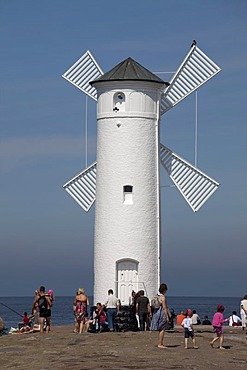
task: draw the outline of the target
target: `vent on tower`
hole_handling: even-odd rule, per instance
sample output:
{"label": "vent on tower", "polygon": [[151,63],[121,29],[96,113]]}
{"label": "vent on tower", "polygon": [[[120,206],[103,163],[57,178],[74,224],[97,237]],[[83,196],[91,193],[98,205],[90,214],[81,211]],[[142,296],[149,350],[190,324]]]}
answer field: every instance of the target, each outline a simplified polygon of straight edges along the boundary
{"label": "vent on tower", "polygon": [[129,185],[125,185],[124,187],[123,185],[123,203],[126,204],[133,204],[133,186]]}
{"label": "vent on tower", "polygon": [[121,111],[125,111],[125,94],[121,92],[118,92],[114,94],[113,101],[113,111],[117,111],[115,112]]}

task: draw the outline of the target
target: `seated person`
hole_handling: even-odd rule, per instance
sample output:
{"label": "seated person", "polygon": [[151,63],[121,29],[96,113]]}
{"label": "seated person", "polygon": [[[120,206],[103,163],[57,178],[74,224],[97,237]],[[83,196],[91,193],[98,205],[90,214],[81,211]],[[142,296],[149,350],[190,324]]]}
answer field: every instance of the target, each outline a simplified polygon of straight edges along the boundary
{"label": "seated person", "polygon": [[177,325],[181,325],[184,318],[186,318],[186,316],[182,310],[180,314],[176,316],[176,323]]}
{"label": "seated person", "polygon": [[193,312],[192,319],[192,325],[200,325],[201,323],[200,318],[196,311],[196,310],[191,311]]}
{"label": "seated person", "polygon": [[207,315],[205,316],[204,317],[204,321],[203,319],[202,325],[212,325],[212,324]]}
{"label": "seated person", "polygon": [[27,316],[27,312],[23,312],[23,322],[19,322],[18,325],[18,329],[20,330],[21,328],[29,325],[29,317]]}
{"label": "seated person", "polygon": [[240,326],[241,324],[241,320],[239,316],[238,318],[236,311],[233,311],[231,316],[229,318],[229,326]]}
{"label": "seated person", "polygon": [[3,331],[5,330],[3,329],[5,329],[3,320],[0,316],[0,332]]}
{"label": "seated person", "polygon": [[85,325],[85,331],[88,332],[90,325],[94,325],[96,331],[101,331],[103,325],[105,324],[106,320],[106,314],[102,307],[101,303],[97,303],[96,306],[95,310],[93,311],[92,315]]}

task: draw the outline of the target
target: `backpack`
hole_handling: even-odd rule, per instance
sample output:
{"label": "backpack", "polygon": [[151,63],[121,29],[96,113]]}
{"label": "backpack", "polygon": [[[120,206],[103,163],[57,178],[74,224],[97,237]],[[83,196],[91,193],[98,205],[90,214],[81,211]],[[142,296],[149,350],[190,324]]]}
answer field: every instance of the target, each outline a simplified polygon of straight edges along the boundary
{"label": "backpack", "polygon": [[153,309],[157,309],[160,308],[161,304],[160,300],[158,295],[156,295],[156,297],[155,295],[151,301],[151,306]]}
{"label": "backpack", "polygon": [[38,305],[40,310],[42,310],[47,309],[48,305],[48,304],[47,300],[45,296],[40,296],[40,298],[38,300]]}

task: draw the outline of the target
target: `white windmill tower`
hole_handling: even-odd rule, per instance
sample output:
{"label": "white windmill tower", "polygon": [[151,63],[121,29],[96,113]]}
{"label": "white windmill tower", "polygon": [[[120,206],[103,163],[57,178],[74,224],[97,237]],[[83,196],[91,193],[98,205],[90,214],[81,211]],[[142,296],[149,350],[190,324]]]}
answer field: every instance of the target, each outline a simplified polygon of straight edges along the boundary
{"label": "white windmill tower", "polygon": [[[127,304],[129,295],[132,289],[137,290],[143,289],[150,298],[155,294],[160,281],[160,181],[159,170],[160,162],[195,213],[219,187],[218,183],[160,143],[159,134],[160,117],[220,71],[219,67],[201,51],[194,42],[189,52],[171,81],[168,84],[129,57],[104,75],[89,50],[62,76],[97,101],[97,161],[88,167],[64,185],[65,189],[87,213],[96,199],[94,250],[94,301],[104,302],[107,290],[112,287],[123,304]],[[97,187],[96,184],[96,167],[97,169]]]}

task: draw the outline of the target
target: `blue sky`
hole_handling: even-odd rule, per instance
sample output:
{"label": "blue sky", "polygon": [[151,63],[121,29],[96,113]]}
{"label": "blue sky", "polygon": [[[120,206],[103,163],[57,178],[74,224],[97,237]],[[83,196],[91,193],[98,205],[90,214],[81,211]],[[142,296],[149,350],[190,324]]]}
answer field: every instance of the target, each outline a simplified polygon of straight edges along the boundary
{"label": "blue sky", "polygon": [[[176,71],[189,49],[194,38],[199,47],[222,68],[221,72],[198,90],[198,167],[221,183],[220,188],[198,212],[194,215],[176,188],[162,187],[162,261],[161,265],[162,279],[169,285],[169,295],[238,296],[246,295],[247,185],[246,157],[247,75],[247,1],[207,0],[170,1],[162,0],[112,1],[48,0],[38,1],[0,0],[0,47],[1,53],[0,128],[0,260],[0,296],[13,295],[32,295],[34,290],[42,284],[53,289],[57,295],[74,295],[79,286],[84,286],[90,295],[93,288],[93,231],[94,207],[88,215],[64,191],[62,185],[85,167],[85,95],[60,76],[89,48],[105,73],[122,60],[130,56],[151,71]],[[161,142],[192,163],[194,158],[195,96],[193,94],[163,116],[161,127]],[[89,99],[88,112],[88,163],[96,160],[96,104]],[[161,185],[171,185],[170,179],[162,170]],[[172,74],[160,76],[169,82]]]}

